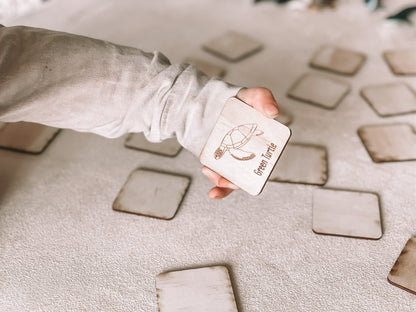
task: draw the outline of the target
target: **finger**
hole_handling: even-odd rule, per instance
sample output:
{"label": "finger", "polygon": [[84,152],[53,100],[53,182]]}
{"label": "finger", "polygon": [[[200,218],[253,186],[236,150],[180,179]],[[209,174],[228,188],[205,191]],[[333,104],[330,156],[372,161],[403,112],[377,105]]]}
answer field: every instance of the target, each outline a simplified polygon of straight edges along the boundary
{"label": "finger", "polygon": [[218,174],[207,167],[204,166],[202,169],[203,174],[207,176],[213,184],[214,184],[218,187],[223,188],[235,189],[239,189],[239,187],[235,185],[228,180]]}
{"label": "finger", "polygon": [[220,199],[224,198],[234,191],[233,189],[227,188],[213,187],[208,194],[209,198],[212,199]]}
{"label": "finger", "polygon": [[277,103],[271,91],[265,88],[250,88],[248,89],[242,89],[238,92],[237,97],[243,101],[257,110],[261,112],[267,117],[271,118],[275,118],[279,115],[279,111]]}

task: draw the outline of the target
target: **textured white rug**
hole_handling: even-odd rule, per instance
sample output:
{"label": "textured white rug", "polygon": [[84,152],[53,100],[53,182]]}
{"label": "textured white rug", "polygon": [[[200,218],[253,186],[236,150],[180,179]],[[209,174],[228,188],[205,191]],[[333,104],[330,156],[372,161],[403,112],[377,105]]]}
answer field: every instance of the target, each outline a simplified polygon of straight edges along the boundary
{"label": "textured white rug", "polygon": [[[376,192],[380,194],[384,236],[376,241],[316,235],[312,231],[312,192],[315,187],[295,184],[269,183],[259,198],[237,191],[225,200],[211,201],[206,196],[211,184],[200,172],[200,163],[190,153],[183,151],[174,159],[139,152],[123,147],[123,138],[112,140],[66,130],[60,133],[44,154],[35,157],[0,150],[0,311],[157,311],[155,276],[164,271],[208,265],[228,265],[241,312],[311,311],[416,311],[416,296],[388,284],[386,277],[409,237],[416,234],[416,162],[376,164],[372,162],[356,132],[361,125],[406,122],[416,127],[415,114],[380,118],[359,95],[359,89],[368,84],[404,81],[416,88],[416,77],[394,77],[380,55],[386,49],[416,47],[415,27],[385,22],[383,17],[410,1],[386,1],[386,10],[369,13],[360,1],[343,0],[337,10],[315,13],[292,11],[268,2],[255,5],[250,0],[165,0],[153,1],[123,0],[53,0],[37,13],[4,23],[8,25],[24,24],[73,32],[134,46],[150,51],[161,50],[174,62],[193,56],[227,67],[227,80],[240,85],[269,87],[275,92],[282,106],[294,116],[292,142],[310,143],[327,146],[329,158],[329,187]],[[308,68],[308,62],[319,46],[327,42],[366,53],[369,58],[355,77],[338,77],[352,84],[352,91],[335,110],[331,111],[286,98],[285,92],[302,73],[319,71]],[[189,192],[173,221],[164,221],[112,211],[112,203],[130,172],[140,166],[176,172],[194,177]],[[229,29],[241,31],[264,43],[264,50],[238,63],[229,64],[199,49],[203,43]]]}
{"label": "textured white rug", "polygon": [[44,4],[46,0],[0,0],[0,21],[3,21],[7,19],[16,18],[25,15],[38,9]]}

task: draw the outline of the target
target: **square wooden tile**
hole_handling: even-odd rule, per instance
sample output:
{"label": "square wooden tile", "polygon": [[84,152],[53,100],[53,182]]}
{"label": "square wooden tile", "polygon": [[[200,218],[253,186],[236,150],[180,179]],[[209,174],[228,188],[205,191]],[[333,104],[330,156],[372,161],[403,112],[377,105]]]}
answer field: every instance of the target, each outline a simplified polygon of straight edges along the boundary
{"label": "square wooden tile", "polygon": [[335,108],[350,90],[349,84],[340,80],[317,74],[305,74],[288,90],[288,96],[301,101],[320,106],[327,109],[331,109]]}
{"label": "square wooden tile", "polygon": [[0,147],[17,151],[35,154],[43,152],[48,145],[54,138],[60,130],[55,128],[35,123],[21,122],[17,122],[15,123],[6,123],[0,126]]}
{"label": "square wooden tile", "polygon": [[131,173],[118,195],[113,204],[113,209],[119,211],[168,220],[173,218],[183,199],[190,183],[189,177],[167,173],[158,172],[146,169],[137,169]]}
{"label": "square wooden tile", "polygon": [[416,134],[414,129],[408,124],[391,124],[385,125],[364,126],[358,129],[358,134],[373,161],[377,163],[382,162],[388,162],[412,160],[416,160]]}
{"label": "square wooden tile", "polygon": [[258,195],[262,190],[269,176],[287,143],[291,134],[290,129],[282,124],[265,116],[245,103],[233,97],[226,102],[218,120],[211,133],[206,144],[201,153],[200,157],[201,163],[219,174],[252,195]]}
{"label": "square wooden tile", "polygon": [[289,143],[287,146],[278,163],[272,173],[269,179],[270,181],[274,181],[320,185],[324,185],[327,180],[327,171],[328,173],[327,164],[327,155],[326,148],[322,146]]}
{"label": "square wooden tile", "polygon": [[238,312],[228,271],[226,267],[222,266],[209,267],[179,271],[175,271],[159,274],[156,278],[156,287],[159,312]]}
{"label": "square wooden tile", "polygon": [[399,82],[398,83],[385,84],[365,87],[361,90],[361,94],[364,98],[376,112],[379,115],[383,117],[412,113],[416,113],[416,94],[407,84]]}
{"label": "square wooden tile", "polygon": [[196,67],[199,71],[203,72],[206,75],[210,77],[217,77],[222,78],[225,76],[226,72],[225,68],[222,67],[211,63],[209,62],[194,58],[187,58],[185,62]]}
{"label": "square wooden tile", "polygon": [[142,151],[149,152],[161,155],[173,157],[177,155],[181,151],[182,147],[178,142],[176,138],[170,138],[158,143],[149,142],[145,137],[143,133],[132,133],[128,135],[125,141],[125,146],[129,148],[136,149]]}
{"label": "square wooden tile", "polygon": [[229,31],[224,34],[211,40],[203,45],[203,48],[207,51],[228,61],[233,62],[238,61],[261,50],[262,48],[262,44],[256,40],[247,35],[237,32],[233,31]]}
{"label": "square wooden tile", "polygon": [[388,281],[392,284],[416,295],[416,238],[412,236],[407,242],[401,253],[392,268],[388,276]]}
{"label": "square wooden tile", "polygon": [[384,57],[392,72],[397,75],[416,75],[416,50],[398,50],[394,51],[388,51],[384,53]]}
{"label": "square wooden tile", "polygon": [[313,194],[313,231],[318,234],[322,234],[371,239],[377,239],[381,238],[382,234],[381,222],[378,195],[371,193],[357,192],[329,189],[316,189]]}
{"label": "square wooden tile", "polygon": [[336,73],[347,75],[354,75],[360,68],[365,61],[366,57],[363,53],[358,52],[333,46],[322,46],[315,54],[310,62],[310,66],[320,69],[322,69]]}

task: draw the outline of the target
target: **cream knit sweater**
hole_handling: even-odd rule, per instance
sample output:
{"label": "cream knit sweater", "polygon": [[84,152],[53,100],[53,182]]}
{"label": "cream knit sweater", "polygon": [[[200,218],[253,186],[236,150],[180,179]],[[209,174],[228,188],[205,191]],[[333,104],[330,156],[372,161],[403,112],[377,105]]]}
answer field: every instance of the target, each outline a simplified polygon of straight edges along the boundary
{"label": "cream knit sweater", "polygon": [[217,79],[211,79],[197,71],[194,67],[184,64],[172,65],[166,57],[159,52],[147,53],[135,48],[116,45],[108,42],[71,34],[29,27],[19,26],[15,27],[0,27],[0,121],[10,122],[21,121],[35,122],[59,128],[68,128],[83,132],[91,132],[110,138],[117,137],[129,132],[143,132],[149,140],[157,142],[175,136],[183,146],[198,156],[224,104],[229,97],[236,95],[240,89]]}

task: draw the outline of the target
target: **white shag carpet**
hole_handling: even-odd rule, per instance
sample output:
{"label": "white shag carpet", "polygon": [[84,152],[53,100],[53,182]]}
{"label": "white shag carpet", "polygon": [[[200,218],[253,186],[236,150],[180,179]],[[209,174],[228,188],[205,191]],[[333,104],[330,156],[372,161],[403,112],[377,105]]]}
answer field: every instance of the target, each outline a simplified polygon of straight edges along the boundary
{"label": "white shag carpet", "polygon": [[[59,134],[43,155],[33,156],[0,150],[0,311],[157,311],[155,276],[163,271],[220,264],[229,266],[240,312],[306,311],[416,311],[416,296],[389,284],[386,277],[409,237],[416,234],[416,162],[375,164],[370,159],[356,132],[361,125],[406,122],[416,127],[416,114],[381,119],[359,95],[359,89],[365,85],[403,80],[416,89],[416,77],[395,77],[380,56],[385,49],[416,48],[416,28],[384,21],[383,16],[405,5],[408,1],[386,1],[386,9],[373,13],[368,12],[359,0],[342,0],[336,11],[327,10],[320,13],[291,11],[270,2],[254,5],[250,0],[162,0],[156,1],[118,0],[53,0],[36,13],[3,22],[8,26],[20,24],[56,29],[104,39],[150,51],[161,50],[175,63],[193,55],[224,66],[228,69],[227,80],[240,85],[269,87],[277,94],[280,104],[294,115],[292,142],[327,145],[329,156],[329,179],[326,187],[376,192],[380,195],[384,236],[377,241],[315,235],[311,228],[313,186],[270,182],[258,198],[238,191],[225,200],[211,201],[206,195],[211,185],[201,173],[199,161],[185,150],[172,159],[123,148],[123,138],[113,140],[66,130]],[[285,98],[286,91],[301,74],[315,70],[308,68],[308,60],[321,44],[334,44],[366,53],[369,59],[355,77],[338,77],[351,83],[352,91],[334,111],[326,110]],[[169,222],[112,211],[111,204],[130,172],[139,166],[192,175],[192,184],[176,217]],[[201,44],[229,29],[241,31],[264,42],[264,50],[238,63],[231,64],[218,59],[201,50]]]}

